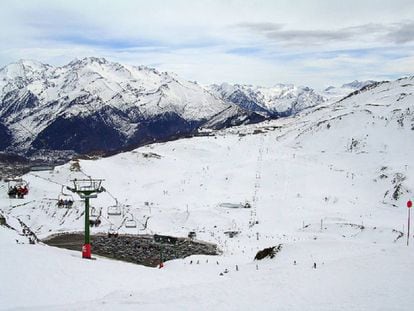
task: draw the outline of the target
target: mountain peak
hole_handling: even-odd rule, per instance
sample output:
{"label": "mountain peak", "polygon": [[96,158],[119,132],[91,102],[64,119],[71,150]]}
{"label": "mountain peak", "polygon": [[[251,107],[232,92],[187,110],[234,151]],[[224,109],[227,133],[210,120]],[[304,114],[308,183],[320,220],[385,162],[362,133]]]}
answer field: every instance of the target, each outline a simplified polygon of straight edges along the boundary
{"label": "mountain peak", "polygon": [[[117,150],[130,144],[135,145],[159,139],[165,139],[189,134],[214,117],[214,127],[233,125],[257,120],[262,121],[262,117],[241,109],[228,109],[235,106],[215,97],[200,86],[181,79],[172,74],[164,73],[148,67],[125,65],[96,57],[88,57],[80,59],[76,59],[63,66],[34,72],[32,68],[49,68],[42,64],[24,60],[8,65],[6,70],[0,73],[0,118],[7,129],[13,129],[10,140],[15,145],[18,152],[24,152],[32,148],[49,148],[55,150],[74,150],[78,152],[88,152],[92,150]],[[88,143],[72,137],[87,137]],[[21,122],[28,125],[26,130],[21,130]],[[101,140],[102,135],[107,138]]]}
{"label": "mountain peak", "polygon": [[90,65],[96,65],[94,64],[101,65],[105,65],[111,63],[104,58],[92,57],[85,57],[81,59],[76,58],[74,59],[66,65],[62,67],[72,67],[76,68],[83,67]]}
{"label": "mountain peak", "polygon": [[37,67],[41,67],[50,66],[39,61],[31,59],[20,59],[14,64],[20,64],[24,66],[35,68]]}
{"label": "mountain peak", "polygon": [[9,88],[13,88],[12,84],[13,85],[21,88],[28,84],[31,81],[37,80],[53,69],[53,67],[47,64],[44,64],[38,61],[27,59],[21,59],[17,61],[9,64],[0,69],[0,80],[2,80],[0,84],[0,96],[3,87],[9,83]]}
{"label": "mountain peak", "polygon": [[315,93],[313,89],[305,86],[296,86],[292,84],[277,84],[272,87],[264,87],[248,85],[222,83],[221,85],[210,85],[210,91],[225,101],[233,103],[245,109],[263,114],[269,116],[286,116],[294,114],[302,110],[318,104],[324,102],[325,98]]}
{"label": "mountain peak", "polygon": [[23,75],[25,71],[26,72],[36,72],[43,71],[51,67],[50,65],[41,63],[41,62],[35,60],[27,59],[20,59],[17,61],[9,64],[0,69],[0,71],[7,72],[5,73],[11,74],[16,73],[14,74]]}
{"label": "mountain peak", "polygon": [[377,81],[372,80],[358,81],[360,80],[355,80],[349,83],[344,84],[340,87],[345,88],[349,88],[357,90],[362,88],[368,85],[375,83]]}

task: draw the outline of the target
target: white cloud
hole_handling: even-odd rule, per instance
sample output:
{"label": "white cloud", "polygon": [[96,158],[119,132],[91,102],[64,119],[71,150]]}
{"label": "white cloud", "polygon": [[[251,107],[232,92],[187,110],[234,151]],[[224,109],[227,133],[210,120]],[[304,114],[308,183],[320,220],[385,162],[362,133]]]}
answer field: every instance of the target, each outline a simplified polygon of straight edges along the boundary
{"label": "white cloud", "polygon": [[186,0],[120,1],[43,0],[23,1],[2,0],[0,4],[0,38],[2,45],[0,52],[0,66],[21,58],[31,58],[54,64],[63,64],[74,58],[94,55],[105,57],[116,61],[157,66],[161,70],[173,71],[188,79],[206,83],[226,81],[270,85],[280,82],[288,82],[318,86],[355,79],[392,76],[412,70],[411,60],[414,54],[413,31],[414,2],[410,0],[322,1],[295,0],[263,1],[223,0],[197,1]]}

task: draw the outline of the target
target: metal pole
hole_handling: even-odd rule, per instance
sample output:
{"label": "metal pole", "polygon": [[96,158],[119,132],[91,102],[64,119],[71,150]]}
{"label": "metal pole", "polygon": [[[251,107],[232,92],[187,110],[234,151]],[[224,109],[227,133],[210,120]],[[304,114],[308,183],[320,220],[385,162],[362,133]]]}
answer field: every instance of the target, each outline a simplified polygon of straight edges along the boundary
{"label": "metal pole", "polygon": [[89,217],[89,198],[87,195],[85,198],[85,222],[84,245],[82,251],[82,257],[90,259],[91,257],[91,253],[90,236]]}
{"label": "metal pole", "polygon": [[[85,218],[84,240],[84,244],[82,248],[82,257],[84,258],[91,259],[90,228],[90,216],[89,218],[90,209],[89,198],[96,198],[98,193],[105,191],[105,190],[101,185],[102,180],[98,179],[93,180],[90,178],[87,180],[79,180],[75,179],[73,180],[74,186],[73,188],[67,186],[67,189],[73,192],[78,194],[82,199],[85,199],[85,210],[84,214]],[[82,185],[86,182],[89,184],[86,186]]]}
{"label": "metal pole", "polygon": [[407,239],[407,246],[409,246],[410,229],[410,210],[411,210],[409,207],[408,212],[408,224]]}
{"label": "metal pole", "polygon": [[89,198],[85,198],[85,239],[84,243],[86,244],[90,244],[90,234],[89,217]]}

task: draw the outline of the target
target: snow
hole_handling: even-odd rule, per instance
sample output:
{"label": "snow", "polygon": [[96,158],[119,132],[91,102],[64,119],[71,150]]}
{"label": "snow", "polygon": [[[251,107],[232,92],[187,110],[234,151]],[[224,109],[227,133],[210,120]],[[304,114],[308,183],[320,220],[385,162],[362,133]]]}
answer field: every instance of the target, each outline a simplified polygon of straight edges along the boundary
{"label": "snow", "polygon": [[[210,116],[212,110],[216,113],[222,110],[223,103],[219,102],[197,85],[186,81],[177,80],[177,78],[166,73],[161,74],[154,69],[143,67],[126,66],[112,62],[100,58],[91,57],[80,60],[76,60],[64,66],[55,68],[40,64],[36,67],[19,64],[12,64],[3,68],[1,72],[5,80],[18,79],[27,76],[27,67],[36,72],[39,71],[43,74],[25,81],[25,86],[39,98],[42,104],[43,108],[53,101],[58,101],[60,105],[67,106],[68,102],[82,95],[97,95],[105,103],[117,106],[127,104],[127,108],[136,105],[137,99],[141,97],[139,106],[146,106],[146,111],[150,116],[159,113],[160,107],[147,105],[146,96],[157,93],[157,98],[160,97],[160,89],[170,86],[172,90],[167,98],[175,106],[182,107],[182,105],[195,105],[192,112],[186,112],[185,117],[195,117],[199,119]],[[196,97],[210,97],[205,103]],[[122,93],[122,101],[112,99]],[[194,114],[194,109],[201,110],[202,115]],[[84,112],[87,107],[76,107]],[[67,95],[69,100],[60,102]],[[175,102],[184,98],[184,103]],[[220,107],[213,107],[216,103]]]}
{"label": "snow", "polygon": [[[292,84],[277,84],[271,87],[267,87],[247,85],[241,85],[237,84],[233,85],[226,83],[219,85],[214,85],[208,86],[211,92],[224,100],[230,101],[243,106],[245,100],[255,103],[259,107],[273,114],[276,113],[293,114],[305,109],[324,102],[325,100],[323,97],[315,92],[311,88],[303,86],[296,86]],[[243,96],[242,103],[240,96]]]}
{"label": "snow", "polygon": [[[198,137],[151,145],[103,159],[80,161],[81,172],[72,172],[70,162],[50,172],[30,173],[22,177],[30,183],[30,193],[24,200],[9,200],[5,194],[6,184],[0,182],[0,211],[17,231],[0,226],[0,250],[2,257],[0,268],[0,309],[61,310],[258,310],[411,310],[414,303],[412,282],[414,267],[413,241],[407,248],[407,211],[405,204],[414,191],[412,156],[414,152],[412,94],[413,83],[413,77],[381,85],[333,104],[329,103],[306,110],[297,116],[213,132],[212,136]],[[20,219],[41,238],[60,232],[83,230],[82,203],[77,197],[73,210],[60,209],[55,206],[63,185],[71,185],[70,180],[88,176],[104,179],[103,185],[107,190],[91,201],[94,206],[102,208],[103,220],[101,227],[92,228],[92,232],[107,232],[111,224],[122,224],[122,216],[107,216],[107,207],[115,204],[116,197],[127,215],[133,214],[138,223],[138,228],[120,228],[119,233],[158,233],[184,237],[191,231],[195,231],[198,239],[218,244],[224,254],[217,256],[195,256],[166,262],[163,269],[150,268],[99,257],[91,261],[81,259],[80,253],[51,247],[42,244],[30,245],[21,233]],[[252,260],[259,249],[281,244],[282,248],[274,259]],[[400,197],[393,199],[395,174],[402,174]],[[242,204],[249,202],[253,208],[225,208],[221,203]],[[230,230],[241,232],[231,239],[223,233]],[[143,223],[149,216],[148,227],[144,229]]]}
{"label": "snow", "polygon": [[[132,110],[140,114],[140,119],[150,118],[166,113],[174,113],[188,121],[201,121],[206,120],[229,108],[230,104],[224,102],[211,94],[197,84],[183,80],[173,74],[161,73],[154,69],[143,66],[138,67],[126,65],[108,61],[102,58],[89,57],[81,60],[75,60],[62,67],[54,67],[33,61],[23,60],[0,69],[0,98],[4,104],[0,108],[0,115],[4,124],[10,129],[14,136],[15,145],[20,145],[22,150],[28,147],[38,134],[58,117],[87,116],[108,107],[118,110],[128,116]],[[14,100],[20,103],[21,94],[32,94],[37,100],[34,105],[29,111],[12,107]],[[116,119],[113,127],[123,129],[126,136],[132,135],[131,124],[137,120]],[[14,113],[9,113],[12,108]],[[22,129],[22,124],[26,129]]]}
{"label": "snow", "polygon": [[[205,262],[205,258],[200,258],[203,263],[198,265],[178,261],[167,263],[164,269],[153,269],[99,258],[95,261],[82,260],[74,252],[39,246],[33,247],[26,245],[3,247],[7,254],[2,266],[18,267],[18,274],[15,269],[2,270],[2,280],[7,280],[9,285],[2,285],[2,305],[7,308],[29,308],[33,310],[120,310],[132,310],[137,308],[145,310],[158,310],[163,309],[174,310],[193,309],[202,310],[252,310],[258,308],[293,310],[303,309],[312,310],[341,310],[386,309],[411,310],[413,287],[401,285],[411,283],[409,271],[414,268],[409,248],[372,246],[356,243],[314,242],[316,243],[300,243],[284,251],[275,263],[269,261],[259,264],[259,270],[251,263],[242,265],[237,273],[230,264],[221,262],[218,267],[214,261]],[[303,252],[312,252],[313,256],[326,258],[325,262],[315,270],[310,267],[310,258],[302,258]],[[231,271],[223,276],[218,276],[225,266],[231,267]],[[292,257],[297,259],[297,265],[293,266],[290,261]],[[326,253],[332,254],[328,259]]]}
{"label": "snow", "polygon": [[355,80],[349,83],[346,83],[339,87],[330,86],[324,90],[323,89],[322,95],[330,101],[332,102],[337,101],[354,92],[368,86],[376,83],[376,81],[371,80],[361,81]]}

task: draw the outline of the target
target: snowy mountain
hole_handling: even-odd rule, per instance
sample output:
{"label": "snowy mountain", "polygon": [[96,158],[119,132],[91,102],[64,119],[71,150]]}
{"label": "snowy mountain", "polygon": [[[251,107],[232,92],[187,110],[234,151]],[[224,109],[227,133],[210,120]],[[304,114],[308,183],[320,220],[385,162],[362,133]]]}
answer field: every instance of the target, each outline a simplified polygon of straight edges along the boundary
{"label": "snowy mountain", "polygon": [[346,83],[341,86],[341,88],[348,88],[352,89],[357,90],[361,89],[367,86],[375,83],[377,81],[372,80],[368,80],[362,81],[355,80],[349,83]]}
{"label": "snowy mountain", "polygon": [[293,115],[303,110],[317,105],[326,101],[323,97],[310,88],[301,86],[298,87],[291,84],[278,84],[272,87],[262,87],[258,86],[222,83],[221,85],[213,85],[209,86],[209,90],[218,97],[224,100],[235,104],[245,109],[259,113],[263,115],[273,117],[288,116]]}
{"label": "snowy mountain", "polygon": [[[197,84],[180,79],[175,75],[142,66],[130,66],[108,61],[102,58],[91,57],[73,61],[63,67],[54,67],[34,61],[24,60],[10,64],[0,70],[0,137],[3,138],[1,148],[10,151],[26,152],[35,149],[70,150],[81,153],[97,150],[109,151],[159,140],[169,139],[193,133],[199,127],[214,117],[222,123],[210,124],[216,128],[245,123],[261,121],[263,117],[241,109],[234,109],[233,105],[216,98]],[[223,114],[232,120],[217,118]]]}
{"label": "snowy mountain", "polygon": [[[30,173],[21,177],[30,185],[29,194],[23,199],[9,199],[6,194],[8,183],[0,181],[0,212],[11,229],[0,225],[0,253],[4,254],[0,268],[0,301],[5,309],[68,310],[137,310],[313,310],[411,310],[414,303],[414,288],[410,285],[401,290],[401,284],[411,284],[414,268],[413,242],[407,246],[407,214],[406,201],[414,196],[414,168],[412,158],[414,151],[414,76],[370,86],[340,101],[310,108],[295,116],[219,130],[211,135],[148,145],[132,151],[97,160],[82,160],[57,167],[51,172]],[[90,201],[95,211],[99,209],[102,225],[90,228],[93,234],[105,234],[115,227],[119,234],[167,234],[183,238],[193,231],[199,240],[217,244],[223,253],[216,256],[195,255],[166,262],[163,269],[154,269],[96,256],[97,260],[81,260],[80,251],[64,250],[42,244],[30,245],[24,231],[30,228],[41,240],[52,234],[83,231],[84,202],[73,194],[74,204],[72,208],[58,208],[58,198],[71,196],[61,186],[71,185],[71,180],[89,177],[103,178],[106,190]],[[273,259],[253,260],[258,250],[282,244],[280,252]],[[110,207],[117,203],[122,210],[121,215],[110,215]],[[136,220],[137,228],[128,228],[125,221]],[[251,208],[228,208],[246,203],[251,203]],[[236,236],[230,237],[227,232],[236,232]]]}
{"label": "snowy mountain", "polygon": [[354,92],[358,91],[371,85],[374,85],[379,82],[372,80],[370,80],[362,81],[355,80],[349,83],[346,83],[339,87],[331,86],[330,86],[323,90],[322,95],[323,93],[323,96],[332,101],[338,100]]}

